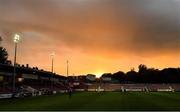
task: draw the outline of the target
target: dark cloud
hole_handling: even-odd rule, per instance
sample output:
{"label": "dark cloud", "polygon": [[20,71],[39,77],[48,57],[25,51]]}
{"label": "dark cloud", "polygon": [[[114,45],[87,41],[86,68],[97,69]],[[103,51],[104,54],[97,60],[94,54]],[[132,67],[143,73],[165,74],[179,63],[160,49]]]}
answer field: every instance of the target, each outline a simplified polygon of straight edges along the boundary
{"label": "dark cloud", "polygon": [[[1,15],[0,19],[1,29],[11,30],[24,31],[28,30],[51,34],[62,40],[69,45],[84,46],[83,43],[90,47],[88,43],[92,44],[96,47],[100,45],[107,46],[107,44],[109,48],[117,48],[119,49],[130,46],[136,51],[140,49],[145,48],[144,51],[156,49],[158,48],[158,50],[172,48],[172,49],[179,48],[179,44],[176,44],[179,42],[180,22],[180,14],[179,7],[179,2],[176,0],[168,1],[170,0],[133,0],[118,0],[114,1],[110,0],[91,0],[93,1],[85,0],[26,0],[28,1],[20,0],[1,0],[0,9]],[[128,44],[123,45],[124,41]],[[63,37],[58,37],[59,34]],[[131,38],[129,39],[122,39],[124,38]],[[87,33],[83,35],[82,33]],[[131,35],[127,34],[131,33]]]}

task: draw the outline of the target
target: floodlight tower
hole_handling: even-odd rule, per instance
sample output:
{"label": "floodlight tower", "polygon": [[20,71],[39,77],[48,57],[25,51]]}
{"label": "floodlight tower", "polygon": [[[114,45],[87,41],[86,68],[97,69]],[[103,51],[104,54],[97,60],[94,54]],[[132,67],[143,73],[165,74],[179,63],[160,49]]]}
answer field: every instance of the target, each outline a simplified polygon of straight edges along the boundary
{"label": "floodlight tower", "polygon": [[52,52],[50,56],[51,56],[51,71],[53,74],[54,70],[54,60],[55,52]]}
{"label": "floodlight tower", "polygon": [[52,78],[51,83],[51,90],[53,87],[53,79],[54,67],[54,60],[55,52],[53,52],[50,54],[51,58],[51,71],[52,73],[51,80]]}
{"label": "floodlight tower", "polygon": [[20,40],[20,35],[16,34],[15,34],[13,38],[15,44],[14,51],[14,66],[13,79],[13,92],[15,92],[15,88],[16,76],[16,62],[17,48],[18,43]]}
{"label": "floodlight tower", "polygon": [[69,75],[69,61],[67,59],[67,78]]}
{"label": "floodlight tower", "polygon": [[69,70],[69,62],[68,59],[66,63],[67,65],[67,82],[68,82]]}

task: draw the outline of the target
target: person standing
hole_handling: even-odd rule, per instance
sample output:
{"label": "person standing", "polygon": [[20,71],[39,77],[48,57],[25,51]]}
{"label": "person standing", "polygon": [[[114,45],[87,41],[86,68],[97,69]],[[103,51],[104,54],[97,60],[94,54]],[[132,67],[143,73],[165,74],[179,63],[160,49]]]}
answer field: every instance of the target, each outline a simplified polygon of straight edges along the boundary
{"label": "person standing", "polygon": [[68,89],[69,97],[70,100],[72,96],[72,88],[70,86]]}

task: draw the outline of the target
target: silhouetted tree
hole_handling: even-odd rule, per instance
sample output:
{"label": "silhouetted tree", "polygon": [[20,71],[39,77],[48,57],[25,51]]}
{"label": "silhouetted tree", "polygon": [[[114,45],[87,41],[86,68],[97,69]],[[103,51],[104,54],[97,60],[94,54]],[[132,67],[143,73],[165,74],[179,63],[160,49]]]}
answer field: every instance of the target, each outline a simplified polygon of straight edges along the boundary
{"label": "silhouetted tree", "polygon": [[0,63],[5,64],[8,58],[8,54],[7,50],[3,47],[0,47]]}
{"label": "silhouetted tree", "polygon": [[138,69],[139,67],[139,74],[140,74],[147,70],[147,66],[142,64],[140,65],[139,65]]}
{"label": "silhouetted tree", "polygon": [[112,75],[112,79],[113,78],[117,80],[121,83],[125,83],[126,81],[126,76],[124,72],[120,71],[115,73]]}
{"label": "silhouetted tree", "polygon": [[177,68],[165,68],[167,69],[163,69],[160,73],[161,77],[161,82],[166,83],[176,83],[180,82],[180,69],[179,68],[175,69]]}
{"label": "silhouetted tree", "polygon": [[130,83],[138,83],[139,81],[139,77],[138,73],[133,70],[130,71],[126,73],[127,77],[127,81]]}

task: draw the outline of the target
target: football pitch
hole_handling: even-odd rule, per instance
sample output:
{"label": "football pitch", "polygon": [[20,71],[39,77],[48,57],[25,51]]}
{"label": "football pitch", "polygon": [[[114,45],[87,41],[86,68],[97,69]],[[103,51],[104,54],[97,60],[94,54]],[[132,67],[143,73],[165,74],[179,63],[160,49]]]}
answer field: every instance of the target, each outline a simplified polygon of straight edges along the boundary
{"label": "football pitch", "polygon": [[28,111],[33,110],[39,110],[43,111],[45,110],[49,111],[58,110],[68,111],[75,110],[81,111],[81,110],[85,111],[92,110],[107,110],[111,111],[116,110],[164,110],[180,110],[180,93],[176,92],[172,93],[173,92],[152,92],[148,93],[142,92],[124,92],[126,93],[118,92],[103,92],[99,93],[93,92],[76,92],[78,93],[73,93],[71,100],[68,95],[69,94],[59,94],[48,96],[44,96],[32,97],[16,99],[6,99],[0,100],[0,110],[8,110],[6,111],[14,110],[18,111],[20,110],[24,110]]}

